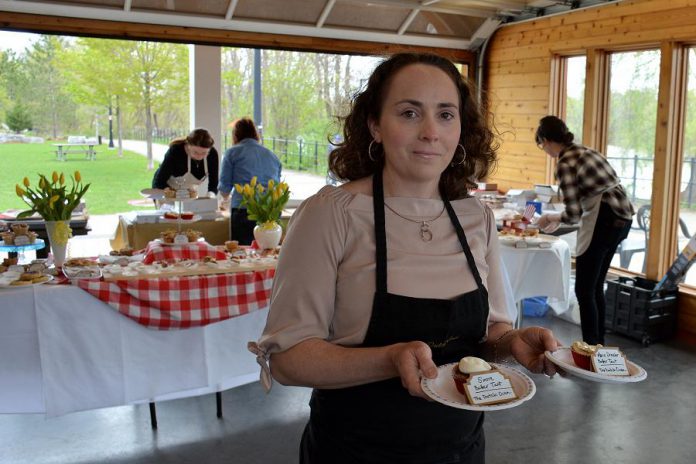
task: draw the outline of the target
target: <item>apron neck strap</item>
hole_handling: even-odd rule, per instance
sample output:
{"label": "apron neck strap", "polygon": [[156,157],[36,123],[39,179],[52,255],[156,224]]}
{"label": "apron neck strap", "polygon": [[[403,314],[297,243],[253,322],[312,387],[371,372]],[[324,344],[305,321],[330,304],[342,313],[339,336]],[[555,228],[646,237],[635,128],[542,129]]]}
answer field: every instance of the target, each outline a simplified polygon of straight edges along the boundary
{"label": "apron neck strap", "polygon": [[381,169],[373,175],[373,194],[374,226],[376,246],[376,290],[383,293],[387,293],[387,260],[386,237],[385,216],[384,197],[382,171]]}
{"label": "apron neck strap", "polygon": [[454,227],[464,252],[471,271],[480,290],[485,291],[485,288],[483,284],[465,234],[463,229],[449,200],[443,195],[443,200],[451,221]]}

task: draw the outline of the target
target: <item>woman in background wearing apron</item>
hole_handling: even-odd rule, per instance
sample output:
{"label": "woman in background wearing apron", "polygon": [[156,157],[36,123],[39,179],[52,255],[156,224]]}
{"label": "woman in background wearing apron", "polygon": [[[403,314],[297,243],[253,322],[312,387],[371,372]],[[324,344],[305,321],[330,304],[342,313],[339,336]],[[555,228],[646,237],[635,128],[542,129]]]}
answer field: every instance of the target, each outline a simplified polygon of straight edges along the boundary
{"label": "woman in background wearing apron", "polygon": [[218,183],[219,161],[217,150],[213,147],[214,141],[208,130],[201,128],[196,128],[185,137],[172,140],[160,166],[155,173],[153,180],[152,187],[162,189],[169,187],[175,189],[193,187],[197,189],[198,197],[207,197],[209,192],[218,193]]}
{"label": "woman in background wearing apron", "polygon": [[605,314],[604,282],[613,257],[619,245],[627,236],[630,230],[634,210],[618,177],[604,156],[592,149],[573,143],[574,137],[562,120],[554,116],[546,116],[540,120],[540,124],[536,132],[536,142],[549,156],[557,160],[556,174],[565,206],[564,211],[543,214],[538,222],[541,230],[553,230],[561,223],[581,223],[577,234],[575,291],[579,304],[583,340],[590,344],[604,344]]}
{"label": "woman in background wearing apron", "polygon": [[363,92],[356,97],[344,128],[344,140],[330,155],[331,174],[348,182],[339,187],[327,186],[301,204],[291,219],[278,263],[267,324],[259,341],[249,345],[262,367],[262,382],[268,390],[272,376],[281,383],[313,387],[311,414],[300,444],[300,463],[484,463],[483,413],[451,408],[429,400],[420,387],[420,377],[436,378],[438,365],[475,354],[492,360],[512,355],[532,372],[554,375],[555,369],[544,359],[543,350],[555,350],[557,343],[551,331],[535,326],[513,331],[506,307],[499,247],[493,213],[467,192],[478,180],[486,177],[495,159],[494,137],[473,98],[474,94],[452,62],[431,54],[398,54],[378,65]]}

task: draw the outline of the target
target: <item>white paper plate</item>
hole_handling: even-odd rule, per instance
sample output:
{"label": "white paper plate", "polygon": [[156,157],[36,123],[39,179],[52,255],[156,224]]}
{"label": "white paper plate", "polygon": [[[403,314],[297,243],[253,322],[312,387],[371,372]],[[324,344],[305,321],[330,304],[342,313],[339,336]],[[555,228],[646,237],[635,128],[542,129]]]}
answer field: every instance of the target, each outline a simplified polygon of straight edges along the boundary
{"label": "white paper plate", "polygon": [[562,347],[553,352],[546,351],[545,355],[549,360],[569,374],[591,381],[605,383],[630,383],[639,382],[647,378],[647,372],[640,366],[628,360],[627,365],[630,376],[613,376],[594,372],[586,370],[577,366],[572,357],[571,349],[568,347]]}
{"label": "white paper plate", "polygon": [[488,405],[469,405],[466,395],[459,393],[452,377],[452,368],[457,363],[451,363],[438,367],[438,376],[434,379],[421,378],[421,386],[426,395],[438,402],[456,408],[475,411],[491,411],[508,409],[518,406],[533,397],[536,392],[536,387],[531,378],[516,368],[493,363],[488,363],[493,367],[508,377],[518,398],[510,402]]}
{"label": "white paper plate", "polygon": [[559,240],[559,237],[549,235],[541,234],[536,236],[524,237],[512,235],[503,235],[499,234],[498,237],[500,243],[510,246],[514,247],[517,242],[522,241],[526,241],[528,245],[533,246],[538,246],[540,242],[545,242],[552,243]]}
{"label": "white paper plate", "polygon": [[165,197],[165,193],[163,189],[151,188],[145,188],[147,189],[143,189],[139,192],[145,197],[155,199],[161,199]]}
{"label": "white paper plate", "polygon": [[139,262],[143,260],[145,256],[144,254],[133,254],[135,255],[127,256],[105,255],[99,255],[98,262],[105,264],[111,264],[124,262],[128,263],[133,262]]}
{"label": "white paper plate", "polygon": [[[62,268],[63,274],[67,277],[72,280],[97,279],[102,278],[102,272],[99,266],[85,266],[79,267],[77,266],[73,267],[63,266]],[[89,275],[78,275],[81,273],[85,273],[85,271],[89,271]]]}
{"label": "white paper plate", "polygon": [[53,280],[55,278],[51,275],[46,274],[45,276],[49,279],[43,282],[35,283],[34,283],[26,285],[21,285],[17,286],[9,285],[9,283],[0,283],[0,289],[18,289],[42,285]]}

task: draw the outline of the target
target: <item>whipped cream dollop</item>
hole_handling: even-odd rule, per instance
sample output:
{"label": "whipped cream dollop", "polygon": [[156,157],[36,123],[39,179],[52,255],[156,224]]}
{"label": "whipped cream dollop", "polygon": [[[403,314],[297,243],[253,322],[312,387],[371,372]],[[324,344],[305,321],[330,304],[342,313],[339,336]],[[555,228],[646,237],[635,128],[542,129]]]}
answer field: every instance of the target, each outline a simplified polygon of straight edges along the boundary
{"label": "whipped cream dollop", "polygon": [[469,374],[491,370],[492,369],[489,363],[480,358],[471,356],[463,357],[459,362],[458,367],[460,372],[465,374]]}

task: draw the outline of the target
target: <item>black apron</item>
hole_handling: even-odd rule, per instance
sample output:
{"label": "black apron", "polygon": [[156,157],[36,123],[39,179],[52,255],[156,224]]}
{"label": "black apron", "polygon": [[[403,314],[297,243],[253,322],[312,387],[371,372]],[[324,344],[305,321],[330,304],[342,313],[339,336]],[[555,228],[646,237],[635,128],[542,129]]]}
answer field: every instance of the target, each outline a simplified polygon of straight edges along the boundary
{"label": "black apron", "polygon": [[[478,464],[484,462],[483,413],[461,410],[412,396],[401,384],[399,377],[387,380],[341,389],[314,389],[310,403],[311,414],[300,444],[300,462],[305,464],[392,463],[463,463]],[[373,178],[373,190],[376,245],[376,286],[371,317],[363,347],[373,347],[417,340],[425,341],[431,348],[434,362],[438,365],[457,361],[463,356],[480,354],[480,340],[485,336],[488,316],[488,294],[482,282],[463,230],[449,201],[442,198],[479,289],[450,300],[415,298],[387,293],[387,256],[382,175],[380,171]]]}

